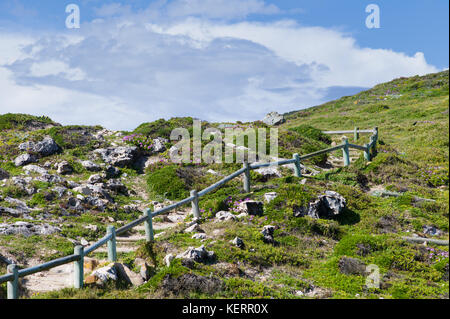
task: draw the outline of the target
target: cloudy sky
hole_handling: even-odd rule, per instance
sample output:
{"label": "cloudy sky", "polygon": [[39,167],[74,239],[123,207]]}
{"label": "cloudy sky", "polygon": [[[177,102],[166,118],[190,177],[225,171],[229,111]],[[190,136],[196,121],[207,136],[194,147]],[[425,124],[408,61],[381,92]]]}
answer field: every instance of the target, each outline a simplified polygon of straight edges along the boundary
{"label": "cloudy sky", "polygon": [[[449,3],[445,0],[426,1],[422,0],[398,1],[385,0],[357,1],[314,0],[283,0],[275,1],[253,0],[127,0],[68,0],[1,0],[0,5],[0,113],[14,112],[48,116],[63,124],[99,124],[111,129],[131,130],[143,122],[178,116],[192,116],[211,121],[245,121],[261,119],[270,111],[286,112],[316,105],[401,76],[422,75],[448,68],[449,50],[448,17]],[[66,6],[72,3],[80,6],[81,24],[80,29],[67,29],[65,22],[67,17]],[[366,28],[366,5],[376,3],[380,9],[380,28]]]}

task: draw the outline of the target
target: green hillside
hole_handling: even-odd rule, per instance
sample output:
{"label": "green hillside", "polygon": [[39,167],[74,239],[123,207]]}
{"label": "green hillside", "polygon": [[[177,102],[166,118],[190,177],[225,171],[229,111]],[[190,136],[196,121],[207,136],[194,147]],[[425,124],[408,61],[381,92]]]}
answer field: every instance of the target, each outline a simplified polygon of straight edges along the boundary
{"label": "green hillside", "polygon": [[[127,232],[127,239],[137,239],[131,244],[121,242],[117,260],[138,277],[145,270],[146,278],[138,284],[119,279],[100,283],[90,270],[86,272],[85,289],[68,288],[38,294],[32,284],[25,284],[20,296],[27,298],[290,298],[306,299],[339,298],[353,299],[448,298],[448,246],[408,242],[403,237],[419,237],[431,240],[448,240],[449,224],[448,170],[449,166],[449,111],[448,71],[418,77],[400,78],[355,95],[284,115],[287,121],[279,127],[279,157],[290,158],[295,152],[303,155],[340,143],[341,135],[326,135],[322,130],[351,130],[356,126],[362,129],[379,128],[377,151],[370,162],[365,161],[362,152],[352,150],[350,166],[343,167],[341,150],[302,162],[306,167],[301,178],[295,177],[289,167],[279,167],[276,174],[251,171],[251,192],[244,192],[242,179],[237,178],[199,199],[201,218],[194,233],[186,231],[193,219],[190,204],[153,219],[156,241],[146,245],[143,228]],[[13,260],[21,267],[71,254],[75,243],[85,240],[91,244],[105,235],[107,224],[118,228],[142,215],[142,210],[148,207],[154,210],[189,196],[191,190],[201,190],[242,167],[242,163],[220,164],[171,164],[169,155],[173,142],[159,142],[165,146],[157,152],[150,151],[157,138],[169,138],[171,130],[176,127],[191,129],[192,118],[177,118],[141,124],[134,132],[107,131],[100,127],[62,126],[45,119],[52,126],[35,129],[18,123],[13,115],[0,116],[3,127],[0,136],[0,173],[9,176],[0,181],[0,255]],[[339,215],[328,218],[315,218],[295,213],[314,202],[325,191],[338,192],[345,200],[346,206]],[[41,141],[47,135],[59,145],[58,151],[45,156],[28,149],[26,153],[36,157],[31,171],[27,174],[24,166],[15,166],[21,143]],[[203,246],[215,255],[215,260],[193,261],[177,258],[167,264],[167,255],[177,256],[189,248]],[[18,222],[27,222],[29,231],[39,226],[56,227],[52,233],[12,234],[1,231]],[[262,203],[259,215],[240,215],[239,205],[249,199]],[[90,255],[97,267],[108,266],[105,249]],[[380,285],[374,288],[366,285],[374,268],[379,272]],[[235,128],[270,128],[259,121],[251,123],[234,123]],[[269,240],[260,232],[268,225],[274,226],[273,240]],[[216,213],[227,210],[234,217],[225,221],[216,220]],[[350,133],[350,142],[361,145],[369,142],[369,134],[362,134],[355,143]],[[119,152],[130,151],[107,157],[106,148]],[[0,284],[0,299],[6,295],[6,284]],[[95,185],[98,193],[87,194],[88,185]],[[7,267],[0,257],[0,275],[5,273]],[[224,130],[218,123],[203,123],[204,127],[213,126]],[[269,202],[264,198],[274,191],[277,196]],[[237,236],[243,241],[243,245],[231,243]],[[138,154],[132,155],[130,146],[137,146]],[[127,162],[117,162],[128,156],[136,158]],[[23,205],[28,206],[28,213],[20,214]],[[393,196],[379,196],[381,191]]]}

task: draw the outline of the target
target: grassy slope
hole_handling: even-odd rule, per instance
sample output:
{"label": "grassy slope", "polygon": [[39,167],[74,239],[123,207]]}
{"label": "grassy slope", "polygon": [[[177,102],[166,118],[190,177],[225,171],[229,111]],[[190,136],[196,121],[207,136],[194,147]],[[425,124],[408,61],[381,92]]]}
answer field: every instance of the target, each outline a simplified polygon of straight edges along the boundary
{"label": "grassy slope", "polygon": [[[423,77],[402,79],[380,85],[371,90],[312,108],[289,114],[287,122],[281,127],[280,144],[285,145],[284,155],[289,156],[293,152],[305,153],[313,141],[305,137],[297,146],[298,136],[288,130],[301,124],[308,124],[321,129],[351,129],[356,125],[362,128],[380,127],[380,140],[379,153],[368,166],[361,159],[347,168],[337,169],[308,180],[305,186],[287,170],[283,170],[285,176],[264,182],[257,174],[252,174],[253,188],[250,194],[243,193],[241,181],[236,180],[199,201],[207,217],[201,226],[210,234],[215,230],[221,234],[202,243],[177,229],[171,230],[157,240],[154,246],[132,254],[119,254],[119,259],[132,265],[135,256],[147,257],[156,275],[138,290],[123,287],[87,288],[80,291],[67,289],[38,296],[45,298],[149,298],[166,296],[161,289],[163,279],[167,276],[175,277],[186,273],[223,278],[223,288],[213,294],[196,291],[185,292],[175,297],[218,298],[254,297],[297,298],[296,290],[306,291],[313,286],[323,289],[322,297],[341,298],[354,298],[358,295],[363,298],[448,298],[448,281],[443,279],[448,258],[439,260],[419,245],[405,243],[399,237],[413,233],[423,235],[423,225],[434,225],[445,232],[439,238],[448,238],[448,72]],[[348,207],[343,216],[335,220],[316,220],[292,217],[293,205],[305,205],[326,189],[338,191],[347,199]],[[276,190],[280,196],[265,207],[264,217],[247,218],[244,222],[213,223],[211,217],[215,211],[232,207],[234,202],[248,197],[260,201],[265,193]],[[216,252],[219,262],[229,265],[225,270],[213,265],[196,264],[192,270],[176,263],[166,268],[162,260],[168,246],[180,252],[190,246],[198,247],[202,244]],[[382,288],[374,290],[365,289],[365,275],[342,275],[337,268],[341,256],[350,256],[378,266],[382,275]],[[398,198],[375,198],[366,193],[367,187],[379,185],[406,193]],[[278,226],[274,236],[280,245],[274,246],[263,243],[260,231],[267,224]],[[187,190],[194,188],[199,189],[215,181],[196,176],[192,178],[186,173],[183,177]],[[212,168],[226,174],[239,167],[215,165],[200,165],[196,170]],[[234,247],[228,242],[236,236],[242,237],[247,247],[242,250]],[[159,125],[149,124],[139,129],[151,134],[160,130]],[[436,203],[416,203],[411,195],[435,199]],[[101,225],[98,215],[85,214],[83,219]],[[17,249],[23,249],[32,244],[29,240],[17,239]],[[263,274],[262,277],[244,277],[241,272]],[[48,242],[63,245],[61,237]],[[171,123],[163,123],[161,130],[166,132]],[[69,156],[75,151],[68,149],[62,156]],[[71,222],[79,229],[77,219],[70,218]],[[367,142],[366,136],[357,143]],[[95,235],[100,238],[103,231]],[[432,166],[432,173],[426,172]]]}

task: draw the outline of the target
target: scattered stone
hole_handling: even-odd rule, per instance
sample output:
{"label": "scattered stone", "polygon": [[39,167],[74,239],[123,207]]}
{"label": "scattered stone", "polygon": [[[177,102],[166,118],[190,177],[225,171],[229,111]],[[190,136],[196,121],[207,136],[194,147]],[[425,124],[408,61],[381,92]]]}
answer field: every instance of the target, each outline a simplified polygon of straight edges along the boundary
{"label": "scattered stone", "polygon": [[173,254],[169,254],[167,255],[166,255],[164,259],[164,263],[165,263],[167,267],[169,267],[171,263],[174,259],[175,258]]}
{"label": "scattered stone", "polygon": [[239,209],[240,211],[246,213],[250,215],[262,216],[264,212],[263,207],[263,203],[258,201],[248,200],[250,201],[245,201],[241,203],[240,202]]}
{"label": "scattered stone", "polygon": [[268,167],[264,167],[254,170],[256,172],[262,175],[263,177],[263,179],[261,180],[265,181],[269,180],[271,178],[277,178],[282,177],[282,175],[278,168],[274,166],[270,166]]}
{"label": "scattered stone", "polygon": [[265,193],[264,196],[265,201],[269,203],[271,201],[277,197],[277,193],[275,192],[268,192],[270,193]]}
{"label": "scattered stone", "polygon": [[73,189],[80,186],[81,185],[73,181],[69,180],[67,182],[67,187],[71,189]]}
{"label": "scattered stone", "polygon": [[263,240],[265,243],[274,244],[275,242],[273,236],[275,228],[276,227],[271,225],[268,225],[264,226],[262,231],[261,232],[264,237],[263,236]]}
{"label": "scattered stone", "polygon": [[340,214],[345,208],[346,202],[343,196],[333,191],[326,191],[324,195],[319,195],[318,198],[315,202],[309,204],[308,208],[304,207],[294,206],[293,209],[294,216],[297,217],[309,216],[313,218],[323,218],[328,219]]}
{"label": "scattered stone", "polygon": [[94,174],[89,177],[88,182],[90,184],[94,184],[101,183],[103,180],[102,176],[101,176],[98,174]]}
{"label": "scattered stone", "polygon": [[152,151],[156,153],[164,152],[166,150],[165,143],[166,143],[170,142],[168,140],[164,138],[159,137],[155,139],[153,139],[152,144]]}
{"label": "scattered stone", "polygon": [[347,257],[341,257],[338,264],[339,269],[341,273],[349,275],[363,275],[366,271],[366,264],[360,260],[355,258]]}
{"label": "scattered stone", "polygon": [[44,174],[36,178],[36,180],[48,183],[55,184],[53,183],[58,183],[60,184],[65,182],[65,179],[64,179],[57,175],[49,174]]}
{"label": "scattered stone", "polygon": [[148,281],[151,278],[152,270],[145,260],[140,258],[136,258],[134,261],[134,263],[135,265],[140,267],[140,271],[139,273],[141,277],[144,281]]}
{"label": "scattered stone", "polygon": [[88,246],[89,244],[89,243],[86,239],[82,238],[81,237],[80,244],[83,246]]}
{"label": "scattered stone", "polygon": [[433,226],[424,225],[423,228],[423,232],[428,235],[435,236],[440,236],[442,232],[440,230]]}
{"label": "scattered stone", "polygon": [[14,163],[16,167],[23,166],[37,161],[36,157],[30,154],[26,153],[26,154],[19,155],[19,156],[15,158]]}
{"label": "scattered stone", "polygon": [[106,266],[95,270],[95,271],[90,275],[95,277],[94,282],[98,284],[103,285],[109,280],[117,281],[118,277],[117,276],[117,272],[114,266],[116,264],[112,263]]}
{"label": "scattered stone", "polygon": [[214,261],[216,257],[214,252],[212,251],[207,251],[203,244],[202,246],[198,248],[190,247],[184,252],[176,256],[175,258],[184,259],[185,259],[201,263],[208,263]]}
{"label": "scattered stone", "polygon": [[194,223],[194,224],[190,226],[183,231],[186,233],[190,233],[195,232],[204,233],[204,232],[197,223]]}
{"label": "scattered stone", "polygon": [[279,114],[278,112],[269,112],[262,121],[266,124],[269,125],[276,125],[281,124],[285,122],[284,116]]}
{"label": "scattered stone", "polygon": [[57,186],[52,189],[52,191],[53,191],[57,194],[58,198],[62,198],[65,194],[67,190],[67,188],[61,186]]}
{"label": "scattered stone", "polygon": [[10,175],[8,172],[1,168],[0,169],[0,182],[1,180],[5,180],[9,179]]}
{"label": "scattered stone", "polygon": [[64,175],[65,174],[69,174],[73,172],[73,168],[72,167],[68,161],[64,161],[60,163],[58,163],[57,168],[57,173],[60,174]]}
{"label": "scattered stone", "polygon": [[106,188],[119,193],[126,194],[128,193],[128,189],[127,188],[120,180],[112,179],[106,182]]}
{"label": "scattered stone", "polygon": [[120,263],[115,263],[114,266],[118,278],[134,286],[139,286],[143,284],[144,280],[141,275],[133,272],[127,265]]}
{"label": "scattered stone", "polygon": [[80,199],[73,197],[69,197],[67,201],[68,208],[76,210],[81,210],[85,209],[83,207]]}
{"label": "scattered stone", "polygon": [[193,239],[205,240],[206,238],[206,234],[204,233],[197,233],[193,235],[192,238]]}
{"label": "scattered stone", "polygon": [[211,169],[209,169],[208,168],[207,173],[214,175],[217,175],[215,176],[219,175],[219,173]]}
{"label": "scattered stone", "polygon": [[15,209],[7,207],[4,207],[0,206],[0,215],[9,215],[13,217],[18,217],[24,214],[28,213],[28,211],[26,212],[22,211],[24,210]]}
{"label": "scattered stone", "polygon": [[117,168],[111,165],[108,165],[106,168],[105,172],[106,174],[106,178],[110,179],[111,178],[115,178],[119,176],[120,174],[120,170]]}
{"label": "scattered stone", "polygon": [[229,242],[231,243],[237,247],[241,249],[242,249],[246,246],[245,245],[242,239],[238,237],[236,237],[231,241]]}
{"label": "scattered stone", "polygon": [[220,212],[216,213],[216,221],[223,221],[236,220],[236,216],[231,213],[228,211],[218,211]]}

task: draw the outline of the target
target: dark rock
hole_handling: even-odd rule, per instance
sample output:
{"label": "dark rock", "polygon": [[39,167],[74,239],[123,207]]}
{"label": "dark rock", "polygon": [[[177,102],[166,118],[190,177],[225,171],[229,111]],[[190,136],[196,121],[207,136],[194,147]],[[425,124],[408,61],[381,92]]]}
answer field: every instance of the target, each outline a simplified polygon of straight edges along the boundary
{"label": "dark rock", "polygon": [[222,288],[222,282],[220,279],[207,277],[194,274],[184,274],[176,278],[168,275],[164,278],[162,282],[161,287],[165,293],[171,293],[176,295],[181,294],[186,294],[191,292],[195,292],[207,294],[213,294],[220,291]]}
{"label": "dark rock", "polygon": [[1,168],[0,169],[0,181],[2,180],[9,179],[10,176],[9,173]]}
{"label": "dark rock", "polygon": [[57,165],[57,173],[60,174],[69,174],[73,172],[73,169],[71,165],[67,161],[63,161]]}
{"label": "dark rock", "polygon": [[120,174],[120,170],[117,168],[111,165],[108,165],[105,171],[107,180],[108,179],[118,177]]}
{"label": "dark rock", "polygon": [[442,232],[438,229],[436,227],[432,226],[425,225],[424,227],[423,225],[423,232],[428,235],[434,236],[438,236],[441,235]]}
{"label": "dark rock", "polygon": [[317,201],[310,203],[308,208],[304,207],[294,206],[293,209],[294,216],[299,217],[305,216],[309,216],[313,218],[318,218],[329,219],[334,217],[340,214],[345,208],[346,202],[342,195],[332,191],[326,191],[324,195],[319,195]]}
{"label": "dark rock", "polygon": [[355,258],[345,257],[341,257],[338,264],[339,269],[341,273],[349,275],[361,275],[365,274],[366,270],[366,264],[360,260]]}
{"label": "dark rock", "polygon": [[245,248],[245,245],[242,239],[238,237],[234,237],[236,238],[232,240],[231,243],[237,247],[241,249]]}
{"label": "dark rock", "polygon": [[262,216],[264,212],[263,207],[263,203],[261,202],[253,201],[249,200],[251,201],[245,201],[240,204],[240,211],[246,213],[250,215]]}
{"label": "dark rock", "polygon": [[106,184],[106,188],[113,191],[120,193],[127,194],[128,190],[126,186],[119,180],[111,179]]}
{"label": "dark rock", "polygon": [[94,184],[101,183],[103,180],[102,176],[101,176],[98,174],[94,174],[89,177],[88,182],[90,184]]}
{"label": "dark rock", "polygon": [[265,243],[274,244],[276,243],[273,237],[275,226],[269,225],[265,225],[267,226],[264,226],[262,231],[261,232],[264,237],[263,236],[263,240]]}

